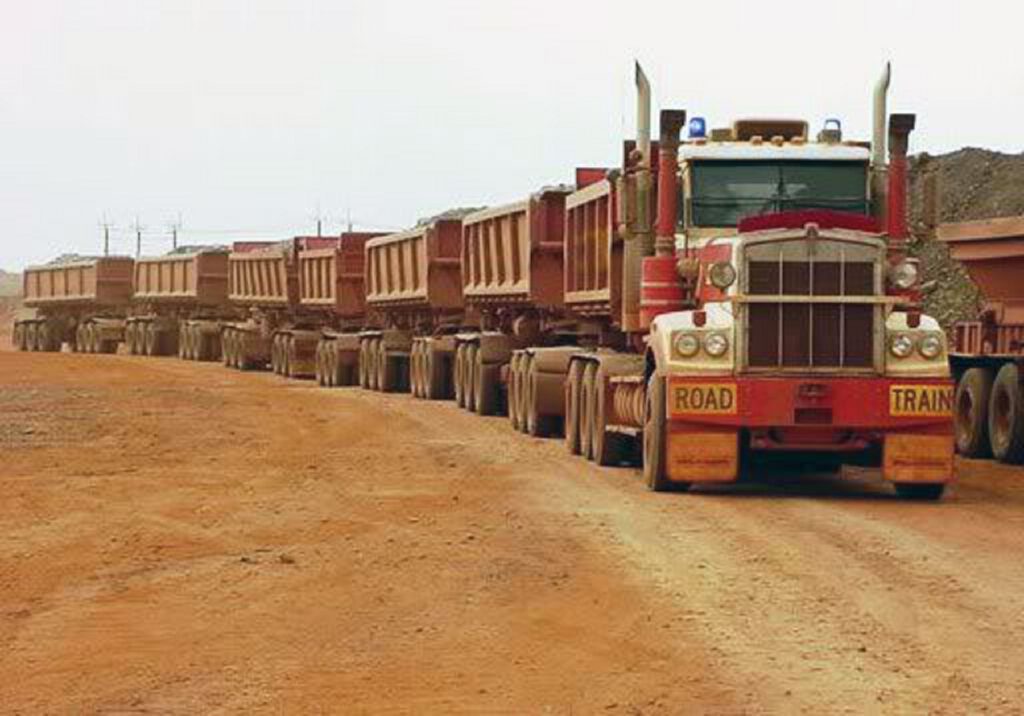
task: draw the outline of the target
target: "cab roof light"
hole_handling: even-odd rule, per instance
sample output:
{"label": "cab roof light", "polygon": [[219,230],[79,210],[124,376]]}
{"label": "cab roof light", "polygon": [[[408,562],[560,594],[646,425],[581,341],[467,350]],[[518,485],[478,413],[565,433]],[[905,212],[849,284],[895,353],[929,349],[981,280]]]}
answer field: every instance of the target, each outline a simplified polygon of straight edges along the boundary
{"label": "cab roof light", "polygon": [[703,117],[695,116],[690,119],[688,125],[688,138],[693,139],[704,139],[707,135],[707,127],[705,119]]}

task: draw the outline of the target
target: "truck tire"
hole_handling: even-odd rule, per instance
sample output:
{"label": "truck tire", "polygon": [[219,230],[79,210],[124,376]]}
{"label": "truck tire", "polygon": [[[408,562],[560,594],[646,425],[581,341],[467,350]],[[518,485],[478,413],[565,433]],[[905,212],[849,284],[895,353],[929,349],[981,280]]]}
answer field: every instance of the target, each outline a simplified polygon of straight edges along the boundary
{"label": "truck tire", "polygon": [[27,324],[27,340],[28,350],[31,352],[38,352],[38,326],[35,322]]}
{"label": "truck tire", "polygon": [[358,363],[359,387],[365,390],[369,389],[369,340],[361,340],[360,345]]}
{"label": "truck tire", "polygon": [[381,343],[378,347],[377,354],[378,376],[377,380],[379,392],[387,393],[394,392],[397,388],[397,380],[396,361],[389,356],[385,346]]}
{"label": "truck tire", "polygon": [[489,365],[483,362],[483,354],[478,350],[475,357],[474,374],[474,400],[473,409],[476,414],[482,416],[494,415],[497,411],[499,402],[498,387],[498,366]]}
{"label": "truck tire", "polygon": [[136,355],[136,339],[135,322],[128,322],[125,328],[125,348],[128,355],[132,356]]}
{"label": "truck tire", "polygon": [[424,376],[426,382],[425,386],[424,397],[429,400],[440,400],[450,398],[451,391],[446,373],[446,361],[441,353],[430,349],[429,343],[425,348],[423,355]]}
{"label": "truck tire", "polygon": [[424,345],[423,341],[414,340],[410,356],[409,370],[410,376],[410,392],[414,398],[422,399],[426,397],[424,374]]}
{"label": "truck tire", "polygon": [[314,360],[314,379],[317,385],[321,387],[328,387],[328,383],[326,361],[323,341],[319,341],[316,346]]}
{"label": "truck tire", "polygon": [[40,322],[37,327],[37,344],[39,352],[51,352],[51,339],[49,327],[46,322]]}
{"label": "truck tire", "polygon": [[648,379],[645,401],[645,416],[643,434],[643,473],[648,489],[657,492],[688,489],[688,483],[673,482],[668,479],[665,450],[667,423],[665,413],[665,393],[664,378],[655,374]]}
{"label": "truck tire", "polygon": [[143,324],[142,335],[143,333],[144,346],[143,353],[148,357],[153,357],[159,354],[159,349],[157,344],[158,338],[156,328],[153,323]]}
{"label": "truck tire", "polygon": [[569,453],[575,455],[581,455],[580,410],[580,399],[582,388],[582,382],[585,365],[583,361],[573,360],[570,365],[565,386],[565,409],[566,413],[565,422],[565,444]]}
{"label": "truck tire", "polygon": [[[232,367],[232,352],[233,348],[231,338],[231,331],[228,329],[224,329],[221,334],[222,352],[221,362],[224,367]],[[179,343],[179,358],[180,356],[180,341]]]}
{"label": "truck tire", "polygon": [[990,457],[991,451],[988,432],[988,409],[993,383],[993,374],[990,370],[982,368],[971,368],[964,373],[957,384],[954,403],[954,422],[956,445],[958,452],[965,457],[974,458]]}
{"label": "truck tire", "polygon": [[595,461],[594,442],[594,429],[595,407],[594,402],[596,395],[594,388],[596,371],[596,364],[585,361],[582,375],[580,395],[580,453],[586,460]]}
{"label": "truck tire", "polygon": [[993,384],[989,403],[988,428],[993,456],[1004,463],[1018,464],[1024,461],[1024,405],[1022,399],[1018,366],[1007,362],[999,371]]}
{"label": "truck tire", "polygon": [[468,344],[464,353],[463,372],[464,408],[468,411],[474,411],[476,402],[476,384],[477,362],[479,351],[477,345]]}
{"label": "truck tire", "polygon": [[595,462],[602,466],[617,466],[625,459],[627,443],[626,436],[607,430],[608,419],[612,412],[609,408],[607,392],[605,388],[607,381],[604,371],[598,362],[595,371],[592,388],[593,392],[592,448]]}
{"label": "truck tire", "polygon": [[70,352],[75,353],[79,352],[78,336],[77,325],[75,331],[70,335],[69,344],[69,348]]}
{"label": "truck tire", "polygon": [[904,499],[923,501],[935,501],[939,499],[943,496],[946,485],[942,484],[900,483],[895,483],[894,487],[898,496]]}
{"label": "truck tire", "polygon": [[508,405],[507,410],[509,421],[512,428],[517,431],[521,430],[521,414],[519,394],[520,376],[519,366],[521,361],[521,354],[517,352],[512,355],[508,368],[507,401]]}
{"label": "truck tire", "polygon": [[454,378],[455,402],[459,408],[464,408],[466,403],[466,397],[464,379],[464,369],[466,346],[465,344],[459,344],[456,348],[454,366]]}

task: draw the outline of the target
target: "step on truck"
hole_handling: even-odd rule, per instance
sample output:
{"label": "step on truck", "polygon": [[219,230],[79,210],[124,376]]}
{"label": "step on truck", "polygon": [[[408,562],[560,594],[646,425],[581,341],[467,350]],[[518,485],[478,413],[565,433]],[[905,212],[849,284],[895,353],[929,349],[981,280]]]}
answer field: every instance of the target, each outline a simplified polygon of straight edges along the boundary
{"label": "step on truck", "polygon": [[456,334],[476,325],[466,313],[462,294],[461,275],[462,224],[460,219],[439,218],[409,230],[372,239],[366,243],[366,301],[369,325],[359,336],[358,378],[360,387],[383,392],[411,392],[415,398],[448,399],[454,396],[452,381]]}
{"label": "step on truck", "polygon": [[127,352],[132,355],[160,356],[177,354],[183,360],[219,361],[221,354],[221,323],[231,317],[232,309],[228,301],[228,253],[226,249],[210,248],[137,259],[134,265],[134,291],[131,309],[125,325],[125,342]]}
{"label": "step on truck", "polygon": [[[734,483],[747,467],[780,462],[786,465],[876,464],[902,497],[938,499],[954,473],[952,391],[945,336],[934,319],[920,312],[917,264],[906,255],[907,144],[915,116],[886,113],[889,67],[875,89],[874,135],[871,143],[844,141],[839,121],[830,120],[814,139],[803,120],[752,119],[711,130],[681,110],[663,110],[656,163],[649,133],[649,85],[638,67],[638,139],[619,175],[573,194],[566,200],[565,305],[581,317],[593,310],[598,340],[595,348],[573,354],[568,361],[521,358],[516,381],[525,381],[527,396],[539,386],[565,384],[564,430],[567,448],[601,464],[617,464],[639,454],[647,484],[653,490],[684,489],[694,484]],[[657,184],[656,219],[649,214],[649,188]],[[891,158],[885,162],[887,133]]]}
{"label": "step on truck", "polygon": [[132,297],[132,275],[134,260],[127,257],[99,257],[28,267],[23,274],[23,304],[35,314],[30,318],[15,320],[12,338],[16,349],[31,351],[60,351],[63,343],[68,343],[72,351],[88,353],[115,353],[124,336],[125,323]]}
{"label": "step on truck", "polygon": [[983,295],[984,304],[977,320],[961,322],[954,326],[950,366],[957,385],[954,400],[954,417],[957,449],[964,456],[974,458],[993,457],[1007,463],[1024,463],[1024,395],[1021,388],[1024,369],[1024,217],[1007,217],[995,219],[942,224],[938,228],[937,237],[946,243],[952,257],[962,263]]}

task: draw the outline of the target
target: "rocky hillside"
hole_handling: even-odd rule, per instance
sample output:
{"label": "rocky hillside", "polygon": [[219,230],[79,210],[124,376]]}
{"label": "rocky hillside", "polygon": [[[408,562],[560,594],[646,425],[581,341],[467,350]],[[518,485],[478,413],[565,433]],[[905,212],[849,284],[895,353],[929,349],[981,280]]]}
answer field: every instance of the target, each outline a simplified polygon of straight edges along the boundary
{"label": "rocky hillside", "polygon": [[981,298],[977,288],[960,265],[950,259],[944,245],[930,238],[924,210],[924,176],[933,172],[938,182],[938,222],[949,222],[1024,214],[1024,154],[1013,155],[974,148],[967,148],[948,154],[933,156],[925,154],[914,156],[911,167],[911,223],[915,236],[912,251],[921,259],[925,282],[934,281],[934,288],[926,294],[926,311],[935,316],[947,327],[956,321],[975,318]]}

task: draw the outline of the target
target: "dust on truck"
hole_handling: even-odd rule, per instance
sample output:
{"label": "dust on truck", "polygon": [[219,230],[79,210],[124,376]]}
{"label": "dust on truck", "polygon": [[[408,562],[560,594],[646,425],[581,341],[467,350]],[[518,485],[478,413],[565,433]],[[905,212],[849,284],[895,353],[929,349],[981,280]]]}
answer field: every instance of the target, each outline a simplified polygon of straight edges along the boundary
{"label": "dust on truck", "polygon": [[[844,142],[838,122],[833,121],[812,141],[805,121],[747,120],[707,133],[701,119],[691,120],[688,140],[680,141],[687,114],[680,110],[662,110],[658,168],[656,224],[643,211],[653,168],[647,123],[649,87],[638,68],[640,116],[637,147],[617,181],[619,230],[605,241],[620,242],[622,348],[603,347],[573,356],[567,379],[566,437],[569,448],[601,462],[614,463],[630,455],[630,441],[640,441],[645,479],[652,490],[683,489],[695,483],[728,483],[737,480],[743,467],[773,455],[809,461],[874,463],[904,498],[937,499],[953,476],[952,383],[946,358],[946,339],[937,322],[919,310],[916,263],[906,256],[907,144],[915,116],[894,114],[888,121],[890,163],[885,167],[887,70],[876,88],[873,143]],[[615,275],[616,262],[583,268],[577,276]],[[600,250],[582,254],[586,262],[617,254]]]}
{"label": "dust on truck", "polygon": [[947,244],[952,257],[962,263],[984,297],[984,304],[977,320],[958,323],[953,327],[953,347],[949,360],[957,385],[954,402],[956,441],[959,452],[968,457],[977,458],[993,456],[1006,463],[1024,463],[1024,395],[1021,388],[1021,378],[1024,365],[1024,217],[1006,217],[994,219],[942,224],[938,229],[938,238]]}
{"label": "dust on truck", "polygon": [[33,310],[34,317],[15,321],[12,339],[18,350],[43,351],[59,351],[66,341],[73,351],[92,353],[115,353],[124,335],[125,320],[132,297],[132,275],[133,259],[126,257],[101,257],[29,267],[23,274],[24,305]]}
{"label": "dust on truck", "polygon": [[220,337],[220,322],[229,317],[231,310],[228,300],[228,251],[224,249],[205,249],[137,259],[134,265],[134,291],[131,315],[126,319],[125,342],[128,354],[154,356],[176,354],[185,360],[218,360],[221,354]]}

